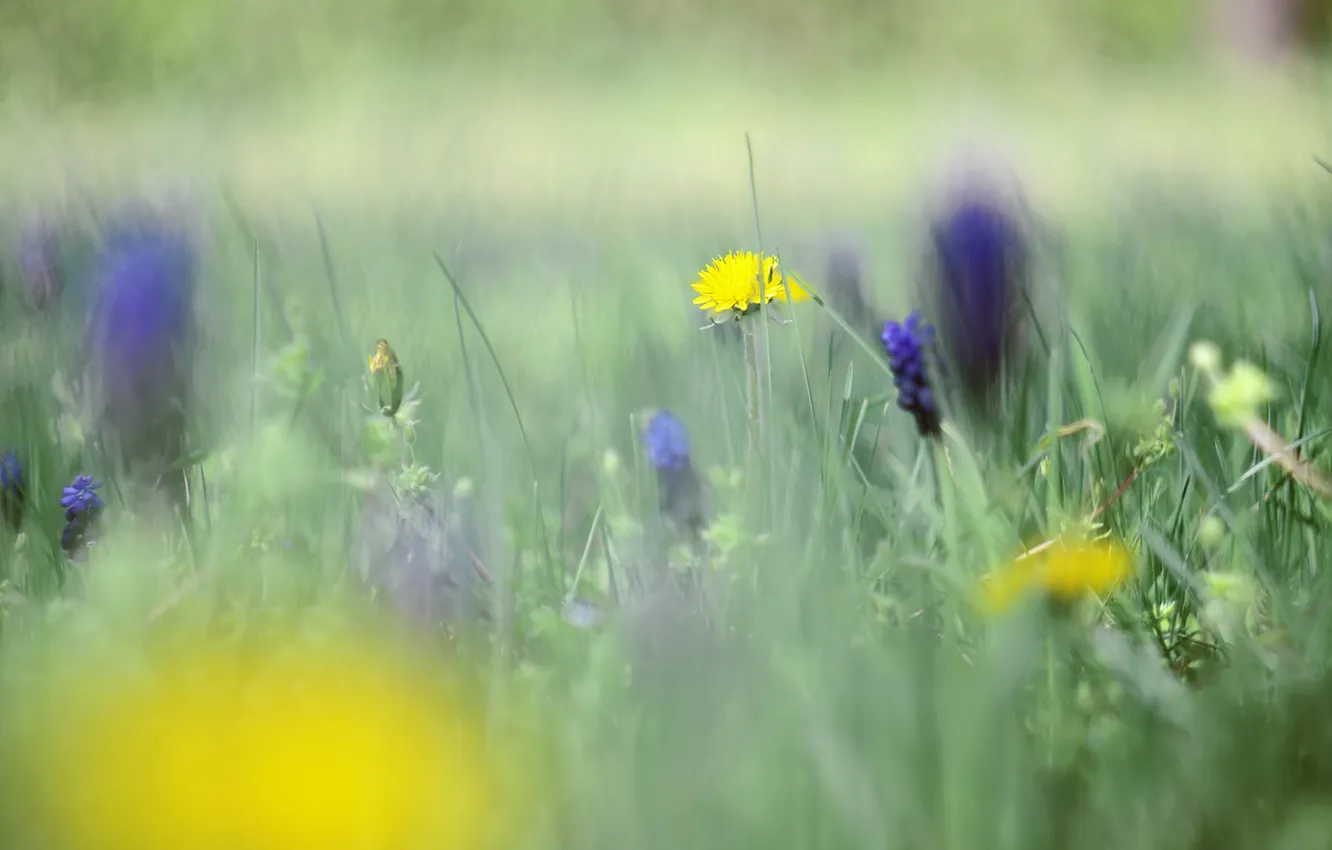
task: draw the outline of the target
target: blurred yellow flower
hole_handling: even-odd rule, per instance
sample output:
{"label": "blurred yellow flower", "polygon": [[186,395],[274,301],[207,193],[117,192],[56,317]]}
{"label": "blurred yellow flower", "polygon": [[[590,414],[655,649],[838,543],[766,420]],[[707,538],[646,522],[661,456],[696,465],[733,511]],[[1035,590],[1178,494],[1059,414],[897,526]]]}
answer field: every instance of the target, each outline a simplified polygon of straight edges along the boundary
{"label": "blurred yellow flower", "polygon": [[245,848],[249,850],[385,850],[422,846],[481,847],[491,795],[476,725],[385,655],[356,650],[299,654],[282,662],[196,647],[148,675],[91,681],[87,675],[72,677],[54,691],[53,735],[32,745],[33,767],[38,773],[46,823],[73,850],[120,848],[153,850]]}
{"label": "blurred yellow flower", "polygon": [[750,306],[763,304],[778,300],[785,301],[788,288],[792,302],[808,300],[809,292],[794,282],[783,277],[776,257],[764,256],[762,260],[763,274],[760,284],[759,256],[751,252],[732,252],[713,260],[700,274],[693,286],[698,295],[693,302],[701,310],[721,314],[729,311],[737,316],[748,311]]}
{"label": "blurred yellow flower", "polygon": [[1103,595],[1112,592],[1133,573],[1133,557],[1121,544],[1109,539],[1090,540],[1060,539],[1051,542],[1016,559],[986,578],[983,585],[984,603],[991,610],[1003,610],[1011,607],[1018,598],[1033,590],[1044,591],[1048,596],[1063,602],[1071,602],[1089,593]]}

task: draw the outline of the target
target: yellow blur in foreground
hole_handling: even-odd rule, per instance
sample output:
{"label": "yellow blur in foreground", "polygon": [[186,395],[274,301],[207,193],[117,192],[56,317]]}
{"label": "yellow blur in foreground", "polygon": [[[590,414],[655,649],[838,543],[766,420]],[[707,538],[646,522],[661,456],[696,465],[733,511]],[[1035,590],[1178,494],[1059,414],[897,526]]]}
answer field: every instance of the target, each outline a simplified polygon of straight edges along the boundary
{"label": "yellow blur in foreground", "polygon": [[380,850],[415,847],[469,848],[482,846],[492,796],[482,756],[479,724],[387,655],[344,650],[309,651],[259,662],[207,647],[177,655],[148,675],[130,681],[71,679],[57,688],[56,737],[34,744],[33,765],[39,771],[46,824],[73,850],[176,850],[187,847],[238,850]]}
{"label": "yellow blur in foreground", "polygon": [[1110,539],[1086,541],[1060,539],[1015,560],[987,577],[983,585],[985,607],[993,611],[1006,610],[1029,591],[1038,590],[1061,602],[1072,602],[1087,594],[1105,595],[1116,589],[1132,575],[1134,566],[1131,553],[1121,544]]}

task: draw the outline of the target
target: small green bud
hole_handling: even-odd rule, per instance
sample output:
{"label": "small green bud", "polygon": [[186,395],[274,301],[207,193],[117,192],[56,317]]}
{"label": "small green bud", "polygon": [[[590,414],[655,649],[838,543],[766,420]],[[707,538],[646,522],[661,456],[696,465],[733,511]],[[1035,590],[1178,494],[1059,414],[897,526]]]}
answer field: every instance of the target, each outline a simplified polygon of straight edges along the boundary
{"label": "small green bud", "polygon": [[474,490],[474,482],[469,478],[463,477],[458,479],[453,489],[453,497],[455,501],[461,501],[470,498]]}
{"label": "small green bud", "polygon": [[1257,417],[1261,406],[1275,399],[1277,395],[1275,384],[1258,368],[1244,361],[1237,361],[1231,370],[1209,393],[1208,400],[1218,418],[1222,423],[1235,427],[1242,427],[1248,420]]}
{"label": "small green bud", "polygon": [[1208,341],[1199,341],[1192,344],[1189,351],[1190,360],[1196,369],[1210,373],[1215,373],[1221,368],[1222,356],[1220,349],[1214,344]]}
{"label": "small green bud", "polygon": [[1207,549],[1215,549],[1223,542],[1227,532],[1226,524],[1218,517],[1209,513],[1202,521],[1198,531],[1199,542]]}
{"label": "small green bud", "polygon": [[620,471],[622,467],[622,461],[618,453],[612,449],[607,449],[603,455],[602,462],[603,471],[608,476],[616,476]]}
{"label": "small green bud", "polygon": [[1206,572],[1202,574],[1203,582],[1214,598],[1239,605],[1249,604],[1255,599],[1256,589],[1251,579],[1237,572]]}

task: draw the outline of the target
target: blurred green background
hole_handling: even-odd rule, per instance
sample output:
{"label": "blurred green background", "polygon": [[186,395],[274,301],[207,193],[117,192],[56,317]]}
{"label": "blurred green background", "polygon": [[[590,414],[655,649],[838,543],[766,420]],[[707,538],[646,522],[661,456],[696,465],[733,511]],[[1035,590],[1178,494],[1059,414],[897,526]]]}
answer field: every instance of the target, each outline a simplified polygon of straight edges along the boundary
{"label": "blurred green background", "polygon": [[[99,98],[153,92],[249,95],[253,86],[320,80],[358,66],[514,61],[603,73],[625,63],[638,64],[645,51],[672,51],[689,63],[712,54],[743,62],[820,71],[855,71],[903,62],[961,63],[989,70],[1046,70],[1052,60],[1093,56],[1136,63],[1173,63],[1195,54],[1206,37],[1211,2],[1190,0],[951,0],[942,3],[913,0],[735,0],[722,4],[688,0],[386,0],[371,3],[358,0],[13,0],[0,9],[0,70],[10,82],[21,81],[60,97]],[[1322,0],[1296,0],[1294,14],[1302,44],[1321,47],[1327,3]]]}
{"label": "blurred green background", "polygon": [[18,0],[5,4],[0,20],[3,74],[65,97],[112,97],[145,92],[248,94],[253,86],[323,79],[357,65],[516,61],[600,71],[639,61],[643,50],[673,50],[685,58],[717,52],[748,63],[808,66],[808,70],[852,70],[919,58],[988,65],[992,68],[1041,67],[1053,56],[1095,53],[1128,60],[1174,61],[1196,48],[1203,7],[1199,0],[1072,0],[1063,3],[1050,0],[952,0],[946,3],[857,0],[740,0],[723,4],[686,0],[641,3],[634,0],[316,0],[184,0]]}
{"label": "blurred green background", "polygon": [[16,0],[0,5],[0,146],[9,165],[0,188],[23,209],[59,206],[81,193],[162,187],[206,196],[225,182],[240,200],[268,210],[348,202],[362,209],[442,206],[461,215],[528,213],[596,226],[631,213],[675,219],[704,213],[730,221],[749,209],[743,135],[753,137],[764,207],[798,210],[811,221],[848,220],[915,192],[954,141],[979,136],[1007,143],[1036,200],[1053,213],[1103,197],[1144,174],[1184,172],[1220,184],[1303,179],[1311,154],[1325,147],[1322,0],[1299,0],[1297,52],[1271,68],[1248,74],[1220,59],[1212,0],[953,0],[949,2],[744,0],[723,4],[613,0],[389,0],[373,3],[344,0]]}

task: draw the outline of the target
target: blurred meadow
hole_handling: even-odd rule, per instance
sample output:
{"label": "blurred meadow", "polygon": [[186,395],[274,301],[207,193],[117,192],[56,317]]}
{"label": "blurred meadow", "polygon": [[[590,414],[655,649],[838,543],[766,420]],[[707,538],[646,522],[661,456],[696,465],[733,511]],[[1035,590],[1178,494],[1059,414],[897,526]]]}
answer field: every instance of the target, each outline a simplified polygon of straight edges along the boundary
{"label": "blurred meadow", "polygon": [[1326,615],[1332,409],[1321,315],[1332,293],[1332,195],[1327,2],[1234,0],[667,1],[481,0],[9,0],[0,9],[0,717],[0,833],[10,848],[825,848],[1326,848],[1332,840],[1332,623]]}

